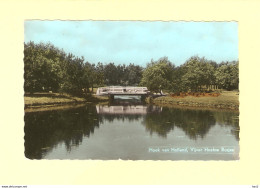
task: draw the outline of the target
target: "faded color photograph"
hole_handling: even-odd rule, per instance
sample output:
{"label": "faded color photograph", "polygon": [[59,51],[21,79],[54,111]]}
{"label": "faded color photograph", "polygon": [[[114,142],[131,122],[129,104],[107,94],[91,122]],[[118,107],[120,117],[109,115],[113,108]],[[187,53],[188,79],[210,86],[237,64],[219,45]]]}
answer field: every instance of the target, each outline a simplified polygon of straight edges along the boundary
{"label": "faded color photograph", "polygon": [[24,24],[24,134],[24,156],[29,159],[38,159],[123,160],[222,160],[239,160],[239,72],[238,37],[238,22],[232,22],[134,21],[62,21],[26,20]]}

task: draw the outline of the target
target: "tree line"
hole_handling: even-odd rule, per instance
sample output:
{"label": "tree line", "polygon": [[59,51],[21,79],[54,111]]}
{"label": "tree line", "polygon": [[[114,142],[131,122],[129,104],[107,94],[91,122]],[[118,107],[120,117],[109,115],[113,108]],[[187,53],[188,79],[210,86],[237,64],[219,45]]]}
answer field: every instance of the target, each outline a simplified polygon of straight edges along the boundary
{"label": "tree line", "polygon": [[81,94],[84,87],[90,93],[90,88],[103,86],[108,85],[138,85],[142,77],[143,68],[140,66],[132,64],[127,65],[115,65],[114,63],[104,64],[102,63],[92,64],[84,59],[84,57],[77,57],[69,52],[68,54],[49,43],[47,44],[42,43],[36,44],[33,42],[24,43],[24,79],[25,81],[24,86],[25,92],[30,92],[30,93],[43,91],[64,92],[75,94]]}
{"label": "tree line", "polygon": [[217,89],[224,89],[229,90],[238,89],[239,83],[239,76],[238,61],[226,62],[222,62],[219,64],[213,61],[198,57],[199,56],[193,56],[187,60],[184,64],[176,67],[174,64],[169,61],[167,57],[163,57],[156,61],[151,60],[147,65],[143,72],[143,76],[140,84],[148,87],[152,91],[158,92],[162,89],[166,89],[173,92],[201,91]]}
{"label": "tree line", "polygon": [[96,64],[92,64],[84,59],[84,57],[77,57],[71,53],[67,53],[51,44],[29,42],[24,44],[24,90],[31,93],[44,91],[63,92],[74,94],[81,94],[84,87],[87,92],[96,87],[115,85],[128,86],[146,86],[150,91],[157,92],[166,89],[173,92],[190,90],[197,91],[202,89],[216,87],[230,90],[238,88],[239,77],[238,76],[238,61],[217,63],[200,57],[194,56],[189,59],[182,65],[176,66],[165,57],[161,58],[156,61],[152,60],[147,64],[145,68],[138,65],[131,64],[127,65],[116,65],[112,62],[108,64],[104,64],[100,62]]}

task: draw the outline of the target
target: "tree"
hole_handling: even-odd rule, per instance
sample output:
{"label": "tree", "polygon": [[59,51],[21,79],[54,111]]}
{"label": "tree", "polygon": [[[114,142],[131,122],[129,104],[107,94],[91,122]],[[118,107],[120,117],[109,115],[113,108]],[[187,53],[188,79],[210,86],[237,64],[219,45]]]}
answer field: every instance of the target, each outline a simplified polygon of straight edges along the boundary
{"label": "tree", "polygon": [[179,66],[177,67],[173,70],[173,74],[172,83],[171,91],[176,92],[186,91],[187,90],[187,86],[186,85],[182,80],[182,78],[185,73],[184,67],[183,66]]}
{"label": "tree", "polygon": [[174,69],[174,65],[169,61],[167,57],[163,57],[156,61],[151,60],[151,63],[148,64],[146,68],[143,72],[143,76],[140,85],[148,87],[149,90],[155,92],[160,92],[162,88],[163,89],[169,89],[171,86],[171,82],[173,74],[172,74]]}
{"label": "tree", "polygon": [[104,68],[103,64],[99,62],[96,66],[96,70],[95,68],[96,74],[96,84],[99,88],[99,86],[103,86],[104,84]]}
{"label": "tree", "polygon": [[60,68],[61,68],[60,63],[61,58],[62,60],[63,53],[52,45],[48,43],[47,45],[42,43],[38,44],[34,44],[34,42],[29,42],[28,44],[24,44],[24,80],[25,78],[24,88],[26,92],[32,92],[50,90],[57,91],[59,87],[60,79],[61,81]]}
{"label": "tree", "polygon": [[125,76],[126,80],[128,84],[126,84],[131,86],[131,85],[135,86],[139,84],[141,82],[142,76],[143,68],[137,65],[136,65],[129,63],[131,64],[126,67]]}
{"label": "tree", "polygon": [[91,90],[93,93],[94,84],[96,84],[97,80],[97,74],[96,69],[94,64],[90,64],[89,62],[86,62],[84,66],[84,74],[86,83],[88,82],[89,85],[87,86],[87,85],[84,87],[89,87],[87,89],[90,87],[92,88]]}
{"label": "tree", "polygon": [[215,72],[214,64],[209,62],[209,61],[204,58],[199,58],[198,56],[194,56],[189,59],[181,66],[183,75],[182,76],[181,81],[180,81],[183,85],[182,89],[185,91],[190,90],[197,91],[202,88],[201,87],[201,86],[205,86],[210,87],[208,86],[215,83],[214,70]]}
{"label": "tree", "polygon": [[119,81],[119,75],[117,69],[117,67],[113,64],[115,63],[109,63],[109,64],[105,66],[104,70],[105,82],[106,85],[115,85],[119,84],[118,79]]}
{"label": "tree", "polygon": [[220,65],[217,69],[215,73],[216,81],[220,88],[227,89],[227,90],[238,89],[239,79],[239,75],[238,62],[234,61],[235,62],[231,62],[221,63]]}

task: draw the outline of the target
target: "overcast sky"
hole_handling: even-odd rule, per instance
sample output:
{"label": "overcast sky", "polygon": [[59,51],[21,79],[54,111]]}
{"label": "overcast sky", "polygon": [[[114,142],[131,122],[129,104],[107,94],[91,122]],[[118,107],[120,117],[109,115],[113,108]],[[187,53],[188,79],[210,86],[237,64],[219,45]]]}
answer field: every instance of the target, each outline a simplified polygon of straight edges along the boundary
{"label": "overcast sky", "polygon": [[46,43],[49,42],[68,53],[71,53],[79,57],[83,56],[85,60],[94,63],[100,62],[105,63],[113,62],[116,64],[127,64],[132,63],[144,66],[152,59],[156,60],[162,57],[167,56],[170,61],[176,65],[183,64],[186,60],[192,56],[197,55],[217,62],[226,61],[238,60],[238,24],[235,22],[164,22],[156,21],[152,22],[130,21],[43,21],[35,20],[33,21],[25,21],[25,42],[33,41],[36,43],[42,42]]}

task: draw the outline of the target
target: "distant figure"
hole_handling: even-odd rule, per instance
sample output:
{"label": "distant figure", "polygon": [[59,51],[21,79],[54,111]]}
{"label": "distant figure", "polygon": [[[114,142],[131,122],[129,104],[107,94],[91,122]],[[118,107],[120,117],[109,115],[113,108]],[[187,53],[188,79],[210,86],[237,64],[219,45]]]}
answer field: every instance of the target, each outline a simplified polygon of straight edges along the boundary
{"label": "distant figure", "polygon": [[83,88],[82,91],[85,96],[87,93],[87,92],[86,88]]}
{"label": "distant figure", "polygon": [[160,89],[160,94],[163,95],[162,89],[161,91]]}
{"label": "distant figure", "polygon": [[162,86],[160,85],[159,87],[160,91],[161,96],[162,94],[162,88],[161,90]]}

